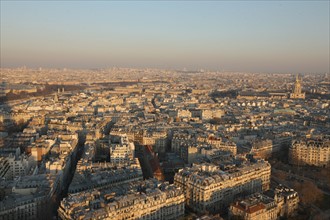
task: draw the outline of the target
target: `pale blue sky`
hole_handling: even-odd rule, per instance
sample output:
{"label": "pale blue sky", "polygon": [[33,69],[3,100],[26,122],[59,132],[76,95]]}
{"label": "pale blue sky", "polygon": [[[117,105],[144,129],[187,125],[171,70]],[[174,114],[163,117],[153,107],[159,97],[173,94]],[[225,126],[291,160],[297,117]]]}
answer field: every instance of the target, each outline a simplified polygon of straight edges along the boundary
{"label": "pale blue sky", "polygon": [[233,71],[266,72],[329,72],[329,1],[235,1],[183,2],[168,1],[159,2],[79,1],[46,1],[1,1],[1,67],[29,66],[34,67],[99,68],[116,66],[121,67],[150,67],[176,69],[177,68],[222,70]]}

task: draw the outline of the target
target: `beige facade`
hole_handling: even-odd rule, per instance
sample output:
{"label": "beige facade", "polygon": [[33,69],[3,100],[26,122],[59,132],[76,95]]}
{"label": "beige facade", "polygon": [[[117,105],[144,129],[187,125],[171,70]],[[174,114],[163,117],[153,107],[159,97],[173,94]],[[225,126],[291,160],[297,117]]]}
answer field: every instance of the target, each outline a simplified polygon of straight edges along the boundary
{"label": "beige facade", "polygon": [[134,157],[134,153],[135,147],[133,142],[129,142],[129,140],[127,136],[125,135],[119,137],[120,139],[119,143],[115,143],[111,144],[110,149],[110,161],[113,163],[129,163]]}
{"label": "beige facade", "polygon": [[174,180],[174,184],[184,189],[185,197],[185,204],[198,213],[210,212],[214,213],[225,209],[235,197],[241,194],[250,194],[269,189],[271,168],[269,163],[264,161],[258,161],[255,163],[247,163],[240,167],[236,167],[230,170],[224,171],[218,166],[210,164],[195,164],[190,168],[186,168],[179,170],[179,172],[175,174]]}
{"label": "beige facade", "polygon": [[224,111],[219,109],[202,109],[201,114],[201,118],[204,119],[220,118],[224,115]]}
{"label": "beige facade", "polygon": [[251,153],[257,158],[268,159],[272,154],[273,145],[272,140],[266,139],[268,140],[258,140],[253,142],[252,144]]}
{"label": "beige facade", "polygon": [[26,155],[21,155],[19,156],[11,154],[9,156],[5,157],[0,157],[0,178],[4,178],[7,180],[12,180],[17,177],[26,175],[32,166],[35,165],[32,160],[32,158]]}
{"label": "beige facade", "polygon": [[178,133],[173,135],[173,137],[171,141],[171,147],[172,151],[180,154],[182,146],[186,145],[187,146],[198,146],[209,145],[216,149],[223,151],[228,151],[235,155],[237,154],[237,147],[235,143],[230,141],[224,141],[220,138],[216,138],[211,136],[207,137],[196,137],[192,135]]}
{"label": "beige facade", "polygon": [[231,219],[254,220],[262,220],[260,219],[275,220],[281,217],[287,217],[293,215],[298,208],[299,198],[298,194],[293,190],[280,185],[273,190],[269,190],[263,194],[257,193],[250,196],[245,199],[237,200],[236,202],[232,203],[229,209],[229,218]]}
{"label": "beige facade", "polygon": [[306,139],[302,140],[294,140],[289,150],[289,159],[291,164],[298,165],[298,166],[303,165],[312,165],[316,166],[329,167],[330,159],[330,140],[328,139],[319,140],[309,139]]}
{"label": "beige facade", "polygon": [[191,164],[195,162],[195,161],[198,157],[198,155],[200,155],[197,147],[196,146],[192,146],[183,144],[180,148],[180,156],[185,162],[186,163]]}
{"label": "beige facade", "polygon": [[116,196],[116,193],[103,193],[97,190],[70,195],[62,201],[58,210],[60,219],[66,220],[77,219],[92,219],[131,220],[136,219],[147,220],[159,220],[164,219],[168,220],[172,219],[174,220],[184,215],[184,195],[181,189],[175,186],[164,183],[155,185],[149,187],[143,191],[129,192],[126,194],[120,196]]}

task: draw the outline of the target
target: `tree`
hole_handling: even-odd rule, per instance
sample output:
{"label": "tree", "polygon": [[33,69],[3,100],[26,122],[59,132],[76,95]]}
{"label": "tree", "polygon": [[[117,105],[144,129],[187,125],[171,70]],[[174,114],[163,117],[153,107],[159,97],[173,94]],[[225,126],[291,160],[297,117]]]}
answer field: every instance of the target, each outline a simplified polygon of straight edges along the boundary
{"label": "tree", "polygon": [[273,173],[275,177],[281,180],[285,180],[287,176],[287,174],[285,172],[278,170],[277,171]]}
{"label": "tree", "polygon": [[322,199],[323,195],[322,191],[316,186],[316,184],[310,181],[305,181],[304,183],[300,183],[296,181],[293,184],[293,188],[297,191],[298,191],[300,198],[301,202],[305,204],[312,204]]}
{"label": "tree", "polygon": [[330,169],[328,168],[322,168],[321,173],[320,171],[320,176],[325,177],[326,181],[328,187],[330,187]]}

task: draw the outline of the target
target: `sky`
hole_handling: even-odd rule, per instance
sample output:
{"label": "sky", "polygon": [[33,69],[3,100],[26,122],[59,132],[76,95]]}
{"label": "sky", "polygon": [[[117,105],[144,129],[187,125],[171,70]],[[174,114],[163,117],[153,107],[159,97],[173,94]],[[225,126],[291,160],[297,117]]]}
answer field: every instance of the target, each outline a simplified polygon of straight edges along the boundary
{"label": "sky", "polygon": [[177,69],[232,71],[254,72],[329,73],[329,1],[190,1],[163,1],[159,2],[141,1],[10,1],[0,0],[1,8],[1,58],[1,67],[11,67],[80,68],[99,68],[122,67]]}

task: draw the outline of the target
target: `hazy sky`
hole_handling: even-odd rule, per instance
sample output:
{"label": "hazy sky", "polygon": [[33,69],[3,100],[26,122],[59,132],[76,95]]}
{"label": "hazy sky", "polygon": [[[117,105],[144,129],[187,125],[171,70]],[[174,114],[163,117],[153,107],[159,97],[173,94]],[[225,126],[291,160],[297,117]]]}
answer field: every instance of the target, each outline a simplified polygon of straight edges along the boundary
{"label": "hazy sky", "polygon": [[101,68],[106,67],[150,67],[176,69],[204,69],[234,71],[267,72],[329,72],[329,1],[247,1],[173,2],[150,2],[64,1],[35,1],[1,1],[1,67],[16,67],[25,65],[29,67]]}

